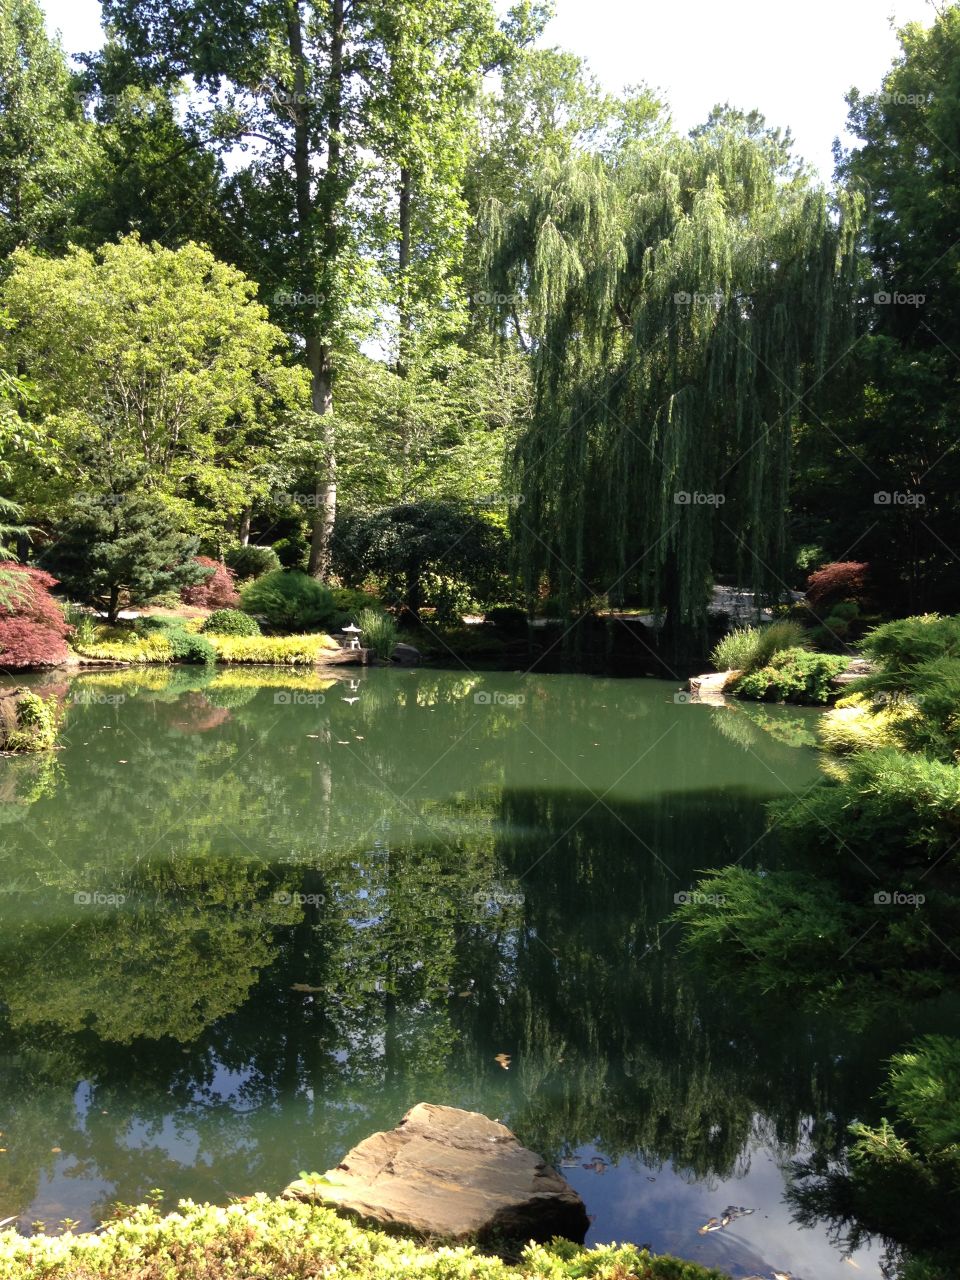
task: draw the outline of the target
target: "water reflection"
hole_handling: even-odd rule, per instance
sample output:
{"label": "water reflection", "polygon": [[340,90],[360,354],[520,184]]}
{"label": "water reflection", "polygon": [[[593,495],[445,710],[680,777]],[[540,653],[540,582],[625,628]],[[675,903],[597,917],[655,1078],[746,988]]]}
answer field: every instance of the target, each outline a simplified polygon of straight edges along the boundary
{"label": "water reflection", "polygon": [[[731,992],[708,990],[677,954],[670,913],[703,869],[743,858],[748,865],[775,865],[778,852],[764,828],[762,802],[813,781],[816,764],[804,745],[811,717],[768,710],[730,728],[732,712],[675,703],[669,686],[647,681],[376,672],[350,683],[287,673],[177,669],[80,677],[68,691],[67,744],[54,763],[3,761],[0,774],[0,1216],[92,1219],[153,1189],[211,1199],[280,1187],[300,1170],[328,1168],[353,1144],[422,1099],[469,1107],[506,1120],[525,1142],[564,1167],[596,1215],[596,1237],[627,1236],[748,1274],[805,1256],[790,1239],[780,1167],[799,1151],[828,1163],[843,1151],[849,1121],[871,1117],[880,1063],[913,1029],[888,1023],[863,1033],[774,1004],[758,1015]],[[731,1199],[723,1185],[735,1179],[767,1208],[713,1241],[695,1229]],[[841,1265],[818,1235],[820,1277]]]}

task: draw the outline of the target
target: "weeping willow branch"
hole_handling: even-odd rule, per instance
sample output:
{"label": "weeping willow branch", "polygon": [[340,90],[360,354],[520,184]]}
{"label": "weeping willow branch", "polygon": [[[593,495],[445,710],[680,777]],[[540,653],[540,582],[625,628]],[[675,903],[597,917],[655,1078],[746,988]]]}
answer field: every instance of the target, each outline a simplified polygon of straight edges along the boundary
{"label": "weeping willow branch", "polygon": [[598,591],[618,597],[640,585],[688,627],[702,622],[724,523],[734,530],[741,577],[763,596],[774,593],[784,572],[791,432],[805,394],[827,368],[828,350],[851,328],[855,275],[854,238],[862,210],[858,197],[846,195],[836,205],[793,164],[777,136],[740,118],[721,116],[691,138],[671,137],[618,158],[615,169],[586,156],[544,169],[519,208],[489,208],[484,234],[493,294],[524,298],[534,371],[535,409],[513,459],[520,504],[515,529],[521,564],[531,594],[544,577],[574,607]]}

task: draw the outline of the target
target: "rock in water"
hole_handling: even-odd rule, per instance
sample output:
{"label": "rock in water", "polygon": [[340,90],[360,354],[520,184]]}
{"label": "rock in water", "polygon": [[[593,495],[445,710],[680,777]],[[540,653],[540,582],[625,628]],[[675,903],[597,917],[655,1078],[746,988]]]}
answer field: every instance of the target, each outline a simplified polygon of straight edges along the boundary
{"label": "rock in water", "polygon": [[410,1110],[394,1130],[373,1134],[354,1148],[319,1184],[299,1179],[284,1190],[284,1197],[318,1201],[393,1231],[439,1237],[454,1242],[469,1240],[549,1241],[556,1234],[582,1244],[589,1224],[583,1200],[539,1155],[523,1147],[511,1130],[481,1114],[422,1102]]}

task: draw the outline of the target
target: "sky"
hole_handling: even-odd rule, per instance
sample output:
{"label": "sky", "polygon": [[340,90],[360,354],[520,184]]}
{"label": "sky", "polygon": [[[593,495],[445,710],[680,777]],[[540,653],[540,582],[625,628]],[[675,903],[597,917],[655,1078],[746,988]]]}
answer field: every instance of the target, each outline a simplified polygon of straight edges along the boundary
{"label": "sky", "polygon": [[[801,155],[828,180],[832,172],[831,144],[837,135],[846,141],[844,95],[852,85],[864,90],[875,89],[898,51],[894,27],[916,19],[929,24],[935,16],[930,0],[805,0],[801,5],[783,0],[556,0],[556,15],[546,34],[546,41],[584,56],[603,87],[613,92],[642,81],[663,91],[678,126],[684,130],[702,122],[715,104],[727,101],[745,109],[759,108],[772,126],[790,127]],[[99,0],[39,0],[46,8],[49,29],[59,30],[68,54],[95,47],[100,44]]]}

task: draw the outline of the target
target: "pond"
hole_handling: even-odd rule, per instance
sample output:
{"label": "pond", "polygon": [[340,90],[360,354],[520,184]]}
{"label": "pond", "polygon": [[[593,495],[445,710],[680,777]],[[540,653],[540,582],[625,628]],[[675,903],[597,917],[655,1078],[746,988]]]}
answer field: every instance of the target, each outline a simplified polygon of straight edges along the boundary
{"label": "pond", "polygon": [[[759,1016],[732,991],[710,989],[684,959],[671,913],[702,870],[730,863],[777,865],[776,833],[765,834],[764,803],[815,784],[814,711],[692,705],[662,681],[378,670],[339,680],[267,670],[176,668],[85,674],[54,686],[69,706],[64,745],[52,760],[0,759],[0,1219],[91,1222],[151,1192],[219,1201],[260,1190],[275,1193],[301,1171],[323,1171],[372,1130],[393,1126],[417,1100],[464,1106],[500,1119],[560,1168],[587,1201],[592,1241],[631,1240],[748,1276],[790,1271],[800,1280],[848,1280],[852,1273],[824,1226],[798,1227],[787,1198],[792,1160],[837,1154],[852,1119],[875,1120],[883,1060],[917,1030],[916,1022],[852,1030],[773,1001]],[[731,1204],[756,1211],[708,1235],[697,1230]],[[856,1254],[862,1280],[879,1277],[877,1251]]]}

